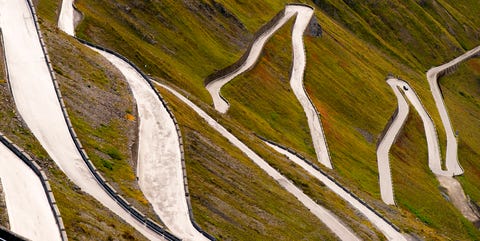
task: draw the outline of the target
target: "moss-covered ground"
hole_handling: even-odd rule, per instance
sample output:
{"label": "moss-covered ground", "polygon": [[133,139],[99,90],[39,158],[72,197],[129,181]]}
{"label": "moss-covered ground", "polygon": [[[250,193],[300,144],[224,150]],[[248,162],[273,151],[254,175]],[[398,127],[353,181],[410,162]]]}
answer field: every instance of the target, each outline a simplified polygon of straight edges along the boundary
{"label": "moss-covered ground", "polygon": [[[445,135],[424,75],[428,67],[445,62],[478,44],[480,20],[473,18],[479,9],[474,0],[460,2],[451,0],[365,1],[315,0],[306,2],[317,8],[316,16],[323,29],[322,38],[305,37],[307,56],[305,86],[321,115],[335,170],[328,172],[381,212],[407,233],[414,233],[429,240],[476,240],[480,234],[442,195],[437,181],[428,169],[426,146],[422,124],[417,114],[412,111],[405,129],[392,150],[391,159],[397,207],[387,207],[380,202],[375,151],[376,139],[396,107],[396,99],[383,78],[390,72],[406,79],[413,86],[434,119],[444,153]],[[233,63],[243,54],[255,31],[282,9],[287,1],[237,1],[225,0],[143,1],[79,0],[75,3],[85,17],[77,29],[78,36],[120,52],[154,77],[185,90],[195,101],[314,198],[335,212],[364,237],[368,237],[368,224],[358,218],[329,192],[303,172],[259,143],[251,131],[296,149],[311,160],[315,159],[304,114],[289,87],[288,81],[291,56],[289,31],[291,23],[285,27],[267,44],[264,54],[255,68],[231,82],[222,92],[233,105],[227,115],[218,115],[210,106],[211,100],[203,85],[204,77]],[[332,237],[327,233],[314,231],[316,221],[306,212],[299,212],[303,220],[291,234],[278,231],[296,222],[295,218],[285,214],[284,205],[299,206],[293,202],[264,194],[275,188],[275,193],[283,192],[272,185],[256,187],[250,172],[271,181],[224,140],[215,134],[174,98],[164,93],[176,110],[186,144],[188,177],[195,218],[204,229],[222,239],[248,240],[273,238],[272,233],[280,232],[288,239],[299,233],[307,239]],[[474,202],[479,202],[478,139],[473,130],[478,130],[478,61],[472,60],[456,74],[441,80],[443,90],[454,127],[459,133],[460,162],[467,172],[459,179]],[[39,11],[45,19],[56,20],[51,11],[59,8],[50,0],[40,0]],[[258,213],[268,213],[277,223],[260,218]],[[252,191],[248,193],[238,191],[234,185]],[[85,134],[96,133],[94,129],[85,128]],[[252,201],[251,196],[262,197]],[[109,136],[108,131],[99,135]]]}

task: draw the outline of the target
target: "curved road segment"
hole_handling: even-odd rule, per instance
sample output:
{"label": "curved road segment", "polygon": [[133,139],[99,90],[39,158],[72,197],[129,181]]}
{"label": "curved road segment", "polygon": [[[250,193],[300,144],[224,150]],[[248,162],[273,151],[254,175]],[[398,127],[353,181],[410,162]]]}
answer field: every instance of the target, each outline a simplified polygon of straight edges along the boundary
{"label": "curved road segment", "polygon": [[[422,119],[427,141],[428,153],[428,165],[432,172],[437,175],[451,177],[454,173],[450,170],[442,170],[440,150],[437,133],[433,122],[417,95],[407,82],[392,77],[388,77],[387,82],[393,90],[398,102],[398,113],[384,137],[381,141],[377,150],[377,158],[379,170],[381,195],[384,202],[388,204],[394,204],[394,197],[389,160],[389,151],[407,118],[409,110],[409,107],[405,99],[405,96],[410,101]],[[403,96],[401,92],[405,93]]]}
{"label": "curved road segment", "polygon": [[445,171],[441,169],[441,162],[438,144],[438,140],[434,129],[432,120],[428,116],[415,93],[406,82],[394,78],[389,78],[387,82],[392,88],[397,98],[399,108],[398,113],[381,142],[377,150],[377,157],[379,169],[381,198],[388,205],[394,204],[394,196],[390,170],[388,153],[392,145],[406,120],[409,111],[409,107],[400,90],[404,92],[407,97],[412,103],[419,113],[424,123],[425,128],[427,137],[429,158],[429,167],[436,176],[441,186],[446,189],[453,205],[470,221],[475,222],[480,218],[477,214],[470,206],[469,201],[464,192],[460,183],[452,176],[460,169],[449,170]]}
{"label": "curved road segment", "polygon": [[330,169],[332,168],[329,152],[319,116],[313,104],[310,100],[303,86],[303,79],[306,62],[305,51],[303,41],[303,34],[309,23],[315,11],[311,7],[302,5],[287,5],[284,11],[284,16],[279,19],[274,25],[254,40],[246,59],[239,68],[228,74],[212,81],[205,86],[212,97],[216,110],[224,114],[229,108],[228,104],[220,95],[220,89],[231,80],[239,75],[252,68],[258,60],[261,52],[267,40],[281,27],[291,18],[296,15],[296,20],[293,27],[292,33],[293,61],[290,83],[292,90],[304,109],[307,119],[315,151],[319,162]]}
{"label": "curved road segment", "polygon": [[139,127],[139,140],[137,173],[139,180],[140,187],[158,215],[165,224],[175,235],[184,240],[192,240],[199,241],[208,239],[195,229],[190,219],[185,193],[183,176],[179,138],[173,121],[169,114],[150,85],[136,70],[123,60],[113,55],[97,49],[94,49],[108,60],[121,71],[126,78],[136,100],[138,109],[140,126]]}
{"label": "curved road segment", "polygon": [[[174,122],[154,91],[146,80],[132,66],[116,56],[98,49],[91,48],[103,56],[122,72],[125,77],[132,91],[137,104],[139,119],[139,140],[137,174],[141,190],[152,205],[155,211],[168,228],[177,236],[184,240],[208,240],[192,224],[190,219],[184,184],[179,137]],[[58,24],[60,29],[73,36],[74,10],[72,0],[64,0]]]}
{"label": "curved road segment", "polygon": [[47,198],[45,191],[41,182],[37,175],[20,159],[5,146],[0,142],[0,178],[2,182],[10,225],[12,231],[21,235],[31,240],[42,240],[61,241],[61,236],[55,218]]}
{"label": "curved road segment", "polygon": [[272,167],[252,150],[217,122],[199,107],[182,95],[173,89],[163,84],[157,82],[158,85],[172,93],[191,108],[211,126],[238,148],[257,165],[276,181],[285,189],[293,195],[318,218],[334,233],[342,240],[359,240],[359,238],[348,229],[336,216],[326,209],[315,202],[275,169]]}
{"label": "curved road segment", "polygon": [[326,176],[301,159],[296,155],[276,145],[272,144],[268,142],[264,142],[276,151],[284,155],[293,162],[301,167],[309,173],[318,180],[325,184],[326,187],[328,188],[347,202],[361,213],[374,225],[383,233],[388,240],[406,240],[404,236],[383,219],[374,212],[364,205],[341,187]]}
{"label": "curved road segment", "polygon": [[438,78],[450,69],[455,67],[462,62],[479,54],[480,52],[480,45],[462,55],[447,63],[437,67],[432,68],[426,73],[427,77],[430,88],[432,93],[444,127],[447,137],[446,164],[447,169],[453,172],[453,175],[459,175],[463,174],[463,170],[459,163],[458,158],[458,146],[457,142],[442,95],[438,82]]}
{"label": "curved road segment", "polygon": [[164,240],[132,217],[114,201],[96,181],[84,162],[69,133],[45,58],[39,39],[32,15],[26,1],[0,1],[0,23],[4,36],[5,52],[10,78],[10,85],[18,111],[34,135],[63,172],[77,185],[84,191],[91,195],[147,237],[153,240]]}
{"label": "curved road segment", "polygon": [[58,28],[66,33],[71,36],[75,36],[74,27],[74,15],[73,0],[63,0],[62,3],[61,9],[58,20]]}

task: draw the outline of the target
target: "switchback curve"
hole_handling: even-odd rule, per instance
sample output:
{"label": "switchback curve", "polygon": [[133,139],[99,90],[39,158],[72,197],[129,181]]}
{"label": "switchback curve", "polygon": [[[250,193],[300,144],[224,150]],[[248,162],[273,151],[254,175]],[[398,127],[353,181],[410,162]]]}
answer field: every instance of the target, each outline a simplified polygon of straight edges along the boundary
{"label": "switchback curve", "polygon": [[308,5],[298,4],[289,4],[263,28],[256,34],[257,38],[252,43],[243,57],[238,62],[227,68],[219,71],[220,75],[214,73],[215,78],[211,79],[207,78],[206,88],[212,97],[215,109],[223,114],[228,110],[229,105],[225,98],[221,96],[220,91],[223,86],[236,77],[252,68],[256,64],[265,45],[269,38],[292,17],[297,16],[292,31],[293,62],[291,71],[290,84],[293,91],[303,108],[306,115],[314,148],[319,162],[328,168],[333,169],[332,165],[326,139],[323,130],[319,114],[305,90],[303,84],[303,79],[306,62],[305,51],[303,40],[303,34],[314,14],[314,9]]}

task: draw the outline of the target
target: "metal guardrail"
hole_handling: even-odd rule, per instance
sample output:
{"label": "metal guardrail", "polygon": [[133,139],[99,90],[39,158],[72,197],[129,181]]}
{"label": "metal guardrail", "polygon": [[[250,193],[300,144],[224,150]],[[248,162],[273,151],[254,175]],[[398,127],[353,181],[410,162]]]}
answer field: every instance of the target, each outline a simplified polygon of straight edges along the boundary
{"label": "metal guardrail", "polygon": [[51,209],[55,217],[56,222],[59,229],[60,235],[62,241],[67,241],[68,239],[64,224],[59,210],[48,180],[48,178],[45,173],[42,169],[29,155],[14,144],[6,137],[0,132],[0,142],[2,143],[19,158],[37,175],[40,180],[42,185]]}
{"label": "metal guardrail", "polygon": [[330,176],[329,174],[325,172],[312,162],[307,159],[295,151],[289,148],[277,143],[267,139],[255,133],[254,134],[261,140],[266,142],[277,146],[280,147],[301,159],[306,163],[326,177],[331,181],[333,182],[359,202],[370,210],[396,230],[396,231],[401,232],[400,228],[399,228],[394,224],[382,215],[362,199],[346,188],[337,181],[336,181],[334,177]]}
{"label": "metal guardrail", "polygon": [[0,228],[0,241],[29,241],[28,239],[6,229],[4,229],[1,225]]}
{"label": "metal guardrail", "polygon": [[98,171],[88,157],[75,132],[66,109],[64,101],[50,60],[46,46],[43,39],[35,9],[31,0],[26,0],[30,8],[41,46],[44,53],[45,61],[46,62],[54,85],[58,100],[60,104],[62,112],[70,134],[76,147],[89,170],[103,189],[126,211],[134,218],[148,227],[149,229],[171,241],[178,241],[181,240],[164,229],[158,224],[152,220],[148,219],[145,215],[136,209],[112,188]]}
{"label": "metal guardrail", "polygon": [[184,178],[184,185],[188,209],[191,222],[195,229],[206,237],[210,240],[215,241],[215,237],[214,237],[203,230],[200,227],[196,222],[193,215],[188,187],[184,153],[183,142],[181,132],[177,121],[167,102],[163,98],[155,87],[154,84],[146,74],[132,62],[128,59],[120,54],[112,50],[103,47],[82,39],[75,37],[78,41],[88,46],[104,51],[117,57],[121,59],[127,63],[139,73],[147,82],[155,93],[162,104],[166,109],[170,117],[173,121],[175,125],[176,130],[179,137],[179,141],[181,153],[182,170]]}
{"label": "metal guardrail", "polygon": [[[30,167],[35,174],[39,177],[45,192],[48,201],[53,213],[55,217],[56,223],[59,229],[60,234],[62,241],[67,241],[68,239],[64,224],[59,210],[56,204],[56,202],[47,177],[44,173],[39,165],[35,161],[30,158],[31,157],[13,143],[0,132],[0,141],[28,166]],[[3,55],[4,61],[4,66],[6,73],[6,77],[8,84],[10,79],[6,58],[4,41],[2,29],[0,27],[0,42],[2,46]],[[30,2],[27,1],[30,7]],[[8,87],[11,87],[10,83]],[[13,91],[10,89],[11,93]]]}

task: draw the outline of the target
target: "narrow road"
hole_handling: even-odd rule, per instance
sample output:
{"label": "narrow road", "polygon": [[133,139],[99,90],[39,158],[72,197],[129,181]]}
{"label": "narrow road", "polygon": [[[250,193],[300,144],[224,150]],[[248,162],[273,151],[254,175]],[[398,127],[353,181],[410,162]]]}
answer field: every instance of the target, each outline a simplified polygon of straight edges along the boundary
{"label": "narrow road", "polygon": [[426,76],[438,110],[447,136],[446,164],[447,170],[451,171],[455,175],[459,175],[463,174],[463,170],[458,160],[458,146],[456,138],[454,132],[443,98],[438,82],[438,78],[450,69],[455,67],[462,62],[479,54],[480,52],[480,45],[462,55],[447,63],[440,66],[434,67],[427,71]]}
{"label": "narrow road", "polygon": [[7,64],[10,76],[10,85],[18,111],[29,128],[53,160],[68,177],[85,192],[91,195],[147,237],[153,240],[163,240],[132,217],[113,200],[97,182],[88,169],[74,143],[68,130],[46,61],[42,49],[32,15],[26,1],[19,1],[0,1],[0,25],[3,31]]}
{"label": "narrow road", "polygon": [[335,193],[347,202],[353,207],[365,216],[379,231],[383,233],[388,240],[406,240],[404,236],[383,219],[370,209],[364,205],[341,187],[334,182],[326,176],[317,170],[294,154],[276,145],[267,142],[265,143],[276,151],[288,157],[290,160],[304,169],[314,177],[320,181],[325,184],[325,186]]}
{"label": "narrow road", "polygon": [[381,140],[377,149],[377,159],[378,163],[380,188],[382,200],[387,204],[395,204],[394,199],[393,186],[391,178],[391,173],[389,161],[389,152],[395,140],[402,128],[406,120],[409,113],[409,106],[404,98],[407,97],[410,102],[414,107],[420,116],[422,120],[427,141],[428,153],[428,163],[429,167],[434,174],[441,176],[445,176],[449,177],[453,176],[453,172],[449,170],[442,170],[441,156],[437,133],[433,122],[417,95],[408,83],[402,80],[397,79],[393,77],[389,77],[387,81],[396,96],[398,103],[398,112],[396,117],[390,126],[382,140]]}
{"label": "narrow road", "polygon": [[293,195],[306,207],[334,233],[342,240],[359,240],[359,238],[354,234],[331,212],[318,204],[305,194],[289,180],[272,167],[252,150],[217,122],[199,107],[182,95],[173,89],[161,83],[156,83],[161,87],[169,91],[191,108],[211,126],[238,148],[257,165],[276,181],[285,189]]}
{"label": "narrow road", "polygon": [[58,20],[58,28],[66,33],[71,36],[75,36],[74,27],[74,15],[73,0],[62,0],[62,4],[61,9]]}
{"label": "narrow road", "polygon": [[474,222],[480,219],[479,215],[470,207],[469,201],[464,192],[460,183],[453,176],[458,169],[442,170],[438,140],[433,124],[426,111],[421,104],[413,89],[404,81],[393,78],[389,78],[387,82],[392,88],[397,98],[399,107],[398,115],[388,130],[386,136],[382,139],[377,152],[377,158],[379,167],[380,183],[380,188],[382,199],[386,204],[394,204],[394,196],[389,165],[389,159],[388,154],[390,149],[393,144],[394,140],[399,133],[406,120],[409,109],[408,105],[400,90],[404,92],[421,116],[426,131],[427,139],[429,162],[429,167],[436,176],[441,186],[446,189],[453,205],[470,221]]}
{"label": "narrow road", "polygon": [[46,193],[38,176],[20,159],[4,145],[0,142],[0,178],[2,182],[3,190],[5,197],[5,201],[9,218],[10,229],[14,232],[27,238],[34,241],[38,240],[61,241],[60,232],[53,213],[47,198]]}
{"label": "narrow road", "polygon": [[232,72],[210,82],[206,86],[213,99],[214,105],[217,111],[224,113],[228,110],[229,106],[220,93],[221,88],[230,81],[239,75],[252,68],[257,62],[263,49],[265,44],[270,37],[292,17],[296,16],[296,20],[293,26],[292,34],[293,62],[290,83],[292,90],[302,106],[306,115],[311,135],[314,148],[319,162],[332,170],[332,166],[326,140],[321,123],[320,118],[313,104],[310,100],[303,86],[303,79],[306,62],[305,51],[303,41],[303,34],[309,23],[314,13],[314,9],[306,5],[287,5],[284,11],[284,15],[280,18],[268,29],[262,34],[257,37],[252,44],[247,57],[240,67]]}
{"label": "narrow road", "polygon": [[[403,92],[410,102],[414,107],[420,116],[422,120],[426,136],[428,149],[428,163],[429,167],[434,174],[444,176],[451,176],[453,175],[452,171],[446,170],[442,170],[441,156],[437,133],[433,122],[428,113],[422,104],[419,98],[415,92],[410,86],[407,82],[397,79],[391,78],[386,81],[393,88],[397,88]],[[404,98],[402,95],[398,96],[397,94],[397,98]]]}
{"label": "narrow road", "polygon": [[[139,117],[139,135],[137,174],[140,188],[163,222],[173,234],[184,240],[209,240],[194,227],[190,218],[186,197],[179,139],[174,122],[147,80],[128,63],[116,56],[95,48],[90,48],[99,53],[114,65],[125,77],[136,101]],[[74,17],[73,0],[63,0],[61,12],[58,25],[60,29],[73,36]]]}
{"label": "narrow road", "polygon": [[140,186],[144,194],[152,205],[155,211],[168,228],[178,237],[184,240],[209,240],[194,228],[190,219],[185,193],[179,140],[173,120],[147,81],[136,70],[123,60],[113,55],[97,49],[94,49],[108,60],[121,71],[126,78],[137,104],[140,124],[139,129],[139,140],[137,174]]}
{"label": "narrow road", "polygon": [[381,197],[384,202],[389,205],[395,205],[393,187],[391,175],[390,163],[389,158],[389,154],[391,147],[394,143],[400,132],[404,124],[407,119],[409,112],[409,108],[408,104],[402,95],[399,89],[395,80],[388,79],[387,82],[391,87],[396,97],[397,97],[398,105],[397,113],[387,132],[382,140],[378,146],[377,151],[377,160],[379,171],[379,180],[381,193]]}

